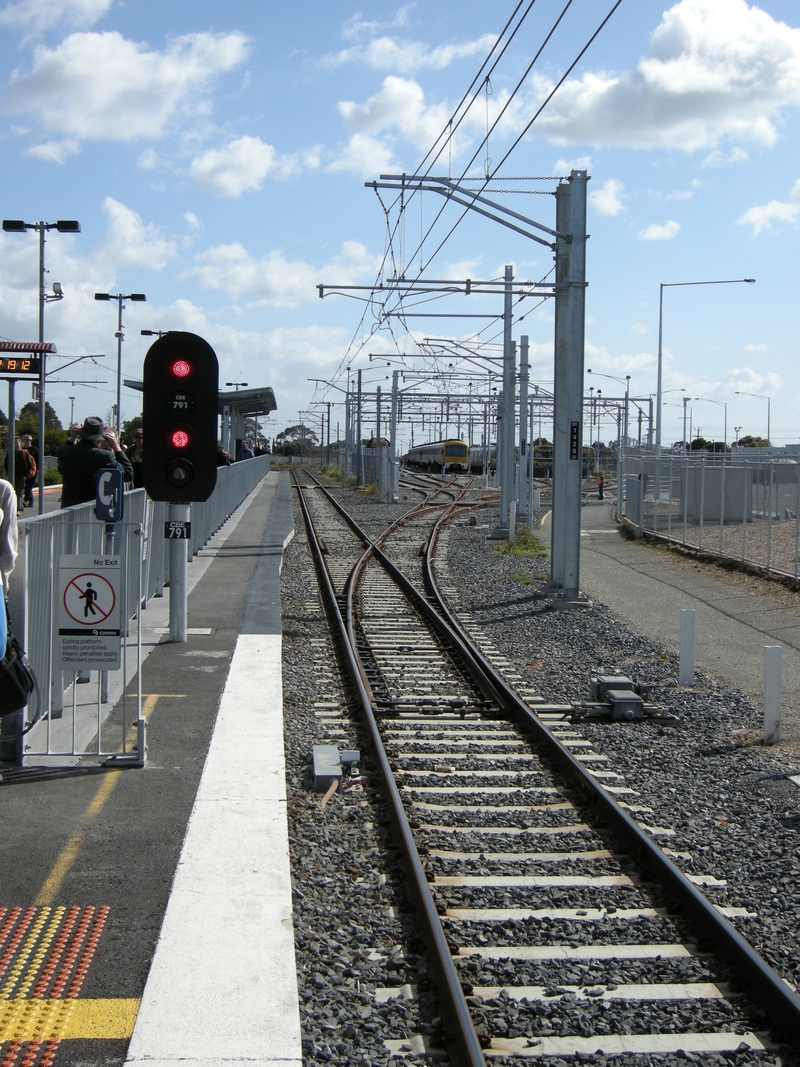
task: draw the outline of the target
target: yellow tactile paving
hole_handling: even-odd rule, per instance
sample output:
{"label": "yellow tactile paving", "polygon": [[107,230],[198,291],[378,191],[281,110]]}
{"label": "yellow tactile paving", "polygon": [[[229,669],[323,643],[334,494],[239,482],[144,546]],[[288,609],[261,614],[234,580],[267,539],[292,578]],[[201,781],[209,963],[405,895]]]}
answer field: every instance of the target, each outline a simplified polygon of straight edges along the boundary
{"label": "yellow tactile paving", "polygon": [[131,1037],[140,1002],[139,998],[110,998],[102,999],[39,1000],[17,999],[0,1002],[0,1042],[15,1041],[57,1041],[73,1039],[126,1039]]}

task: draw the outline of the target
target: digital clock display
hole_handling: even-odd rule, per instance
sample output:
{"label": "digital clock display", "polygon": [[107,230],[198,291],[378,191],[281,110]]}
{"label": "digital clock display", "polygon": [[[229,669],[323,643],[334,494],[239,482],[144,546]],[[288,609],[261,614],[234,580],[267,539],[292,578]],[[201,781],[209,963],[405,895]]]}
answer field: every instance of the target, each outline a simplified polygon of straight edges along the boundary
{"label": "digital clock display", "polygon": [[39,358],[24,355],[22,356],[0,356],[0,375],[12,377],[13,376],[25,376],[38,377],[40,372],[40,362]]}

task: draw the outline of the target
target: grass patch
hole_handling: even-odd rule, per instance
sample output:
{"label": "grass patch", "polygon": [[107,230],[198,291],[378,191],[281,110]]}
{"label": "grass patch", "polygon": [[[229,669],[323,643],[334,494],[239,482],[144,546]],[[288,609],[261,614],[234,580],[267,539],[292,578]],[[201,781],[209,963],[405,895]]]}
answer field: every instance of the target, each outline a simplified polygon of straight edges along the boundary
{"label": "grass patch", "polygon": [[329,465],[320,467],[320,473],[335,480],[341,480],[342,471],[340,467],[335,465]]}
{"label": "grass patch", "polygon": [[355,475],[345,475],[343,479],[343,483],[345,487],[351,488],[357,485],[358,480]]}
{"label": "grass patch", "polygon": [[523,569],[513,572],[510,576],[511,580],[518,584],[528,586],[533,584],[533,580],[527,571]]}
{"label": "grass patch", "polygon": [[62,484],[62,476],[60,471],[56,468],[52,468],[44,472],[44,485],[51,485]]}
{"label": "grass patch", "polygon": [[370,483],[361,487],[361,492],[366,495],[374,496],[378,496],[380,491],[380,487],[378,483]]}
{"label": "grass patch", "polygon": [[549,554],[547,547],[538,539],[530,528],[522,526],[517,528],[514,544],[505,542],[495,547],[495,551],[505,554],[516,556],[539,557],[545,557]]}

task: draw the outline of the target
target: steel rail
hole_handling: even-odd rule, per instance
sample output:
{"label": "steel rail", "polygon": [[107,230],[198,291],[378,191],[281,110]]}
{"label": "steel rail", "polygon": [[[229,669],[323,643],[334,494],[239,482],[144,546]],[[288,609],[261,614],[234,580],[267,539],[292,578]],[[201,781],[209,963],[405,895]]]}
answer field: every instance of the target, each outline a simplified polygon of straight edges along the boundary
{"label": "steel rail", "polygon": [[[429,957],[438,978],[437,989],[443,1026],[450,1040],[447,1049],[453,1067],[487,1067],[446,938],[426,876],[378,728],[362,666],[356,651],[355,635],[350,624],[345,623],[297,476],[293,471],[308,538],[324,597],[335,621],[341,644],[379,767],[381,778],[381,791],[387,803],[403,857],[408,888],[424,929]],[[358,564],[369,557],[373,550],[372,540],[362,531],[357,533],[369,546]],[[348,603],[351,603],[353,569],[348,580]],[[322,486],[331,502],[336,503]]]}
{"label": "steel rail", "polygon": [[713,946],[714,950],[736,973],[752,1000],[763,1008],[778,1030],[787,1037],[794,1047],[800,1047],[800,999],[780,976],[739,933],[731,923],[720,913],[586,769],[552,733],[489,663],[471,640],[447,606],[438,588],[432,566],[440,530],[446,520],[444,515],[435,526],[428,543],[423,563],[425,586],[451,630],[473,649],[473,656],[487,676],[491,677],[504,705],[569,776],[577,780],[598,814],[621,840],[637,862],[648,869],[672,896],[672,902],[694,925],[698,933]]}

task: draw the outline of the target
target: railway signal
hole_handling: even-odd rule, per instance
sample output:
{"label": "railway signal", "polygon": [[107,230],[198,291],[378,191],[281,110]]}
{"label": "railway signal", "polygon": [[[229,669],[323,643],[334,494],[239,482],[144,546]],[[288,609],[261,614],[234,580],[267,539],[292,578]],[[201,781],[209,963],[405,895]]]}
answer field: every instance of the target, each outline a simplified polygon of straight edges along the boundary
{"label": "railway signal", "polygon": [[145,445],[143,460],[144,487],[151,499],[176,503],[200,502],[209,498],[216,484],[218,391],[218,361],[213,349],[205,340],[195,334],[169,331],[155,341],[145,357],[143,376],[143,426]]}

